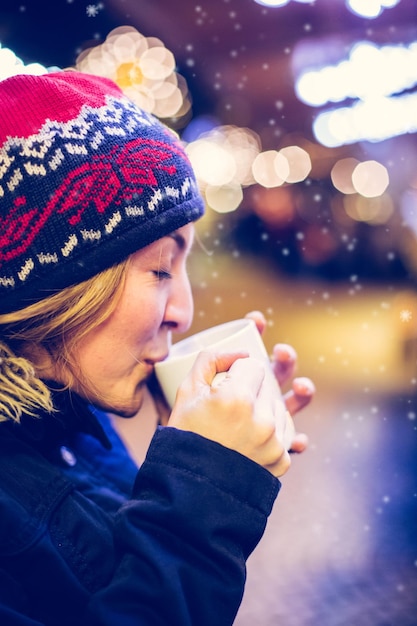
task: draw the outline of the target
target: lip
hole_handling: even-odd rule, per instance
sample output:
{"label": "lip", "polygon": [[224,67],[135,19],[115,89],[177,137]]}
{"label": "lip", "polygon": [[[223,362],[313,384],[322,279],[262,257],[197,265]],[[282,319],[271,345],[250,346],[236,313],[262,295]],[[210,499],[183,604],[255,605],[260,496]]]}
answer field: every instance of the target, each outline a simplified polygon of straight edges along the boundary
{"label": "lip", "polygon": [[149,360],[154,365],[167,359],[170,353],[166,352],[164,354],[160,356],[156,356]]}

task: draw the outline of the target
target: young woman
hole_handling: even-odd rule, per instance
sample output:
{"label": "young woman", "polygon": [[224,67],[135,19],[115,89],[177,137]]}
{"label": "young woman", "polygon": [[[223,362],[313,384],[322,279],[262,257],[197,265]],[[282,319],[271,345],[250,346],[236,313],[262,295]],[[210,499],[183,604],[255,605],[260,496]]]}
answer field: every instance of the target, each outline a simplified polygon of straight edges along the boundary
{"label": "young woman", "polygon": [[[0,623],[10,625],[195,626],[232,624],[244,591],[245,561],[259,541],[280,486],[279,477],[287,471],[291,460],[282,443],[283,424],[262,402],[263,367],[244,354],[201,354],[181,389],[171,414],[161,420],[139,471],[113,426],[108,413],[130,418],[141,409],[155,363],[167,357],[173,333],[189,329],[194,307],[185,263],[193,242],[195,220],[202,216],[203,206],[189,162],[177,138],[155,119],[141,111],[108,80],[73,72],[61,72],[39,76],[15,76],[0,84]],[[296,358],[290,347],[277,347],[275,369],[280,383],[292,376]],[[311,399],[312,384],[295,380],[287,405],[293,414]],[[212,390],[211,381],[219,371],[229,371],[226,384]],[[304,450],[305,436],[295,436],[293,450]],[[263,317],[253,313],[261,332]]]}

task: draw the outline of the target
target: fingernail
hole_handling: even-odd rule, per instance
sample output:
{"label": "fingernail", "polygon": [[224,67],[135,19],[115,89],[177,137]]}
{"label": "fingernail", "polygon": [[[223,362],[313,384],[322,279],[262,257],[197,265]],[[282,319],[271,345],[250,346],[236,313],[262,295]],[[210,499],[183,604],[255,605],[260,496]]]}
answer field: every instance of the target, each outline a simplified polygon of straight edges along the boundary
{"label": "fingernail", "polygon": [[294,361],[297,357],[295,350],[290,346],[286,344],[277,344],[274,349],[275,355],[277,359],[281,362],[285,362]]}
{"label": "fingernail", "polygon": [[305,394],[314,393],[316,388],[312,380],[306,377],[299,377],[295,379],[294,378],[293,387],[297,394],[298,393],[303,395]]}

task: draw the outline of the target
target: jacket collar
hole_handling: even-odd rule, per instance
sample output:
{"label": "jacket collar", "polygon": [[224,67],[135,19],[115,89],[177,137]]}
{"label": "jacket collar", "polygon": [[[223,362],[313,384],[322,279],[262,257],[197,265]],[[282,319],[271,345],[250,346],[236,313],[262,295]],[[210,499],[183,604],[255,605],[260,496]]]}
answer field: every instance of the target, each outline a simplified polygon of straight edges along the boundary
{"label": "jacket collar", "polygon": [[49,447],[54,441],[71,440],[79,433],[86,433],[98,440],[105,449],[111,449],[112,445],[91,405],[75,392],[60,388],[53,381],[45,381],[52,394],[53,405],[56,410],[51,413],[44,412],[35,417],[26,415],[22,416],[21,424],[27,437]]}

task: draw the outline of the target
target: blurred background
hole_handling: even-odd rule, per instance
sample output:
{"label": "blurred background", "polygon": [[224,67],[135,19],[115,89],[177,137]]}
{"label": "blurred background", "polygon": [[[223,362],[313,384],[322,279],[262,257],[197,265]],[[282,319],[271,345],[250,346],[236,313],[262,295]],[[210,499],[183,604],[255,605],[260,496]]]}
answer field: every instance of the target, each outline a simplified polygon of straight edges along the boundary
{"label": "blurred background", "polygon": [[317,387],[316,400],[298,418],[299,427],[310,435],[310,449],[292,463],[263,540],[249,562],[246,594],[235,624],[239,626],[417,626],[417,326],[417,3],[413,0],[108,0],[96,3],[85,0],[2,0],[0,6],[0,80],[19,72],[37,73],[72,68],[111,77],[127,94],[177,132],[185,144],[206,200],[207,212],[200,224],[190,267],[195,296],[195,330],[261,309],[268,320],[265,341],[270,350],[275,342],[290,342],[299,354],[299,374],[313,378]]}

